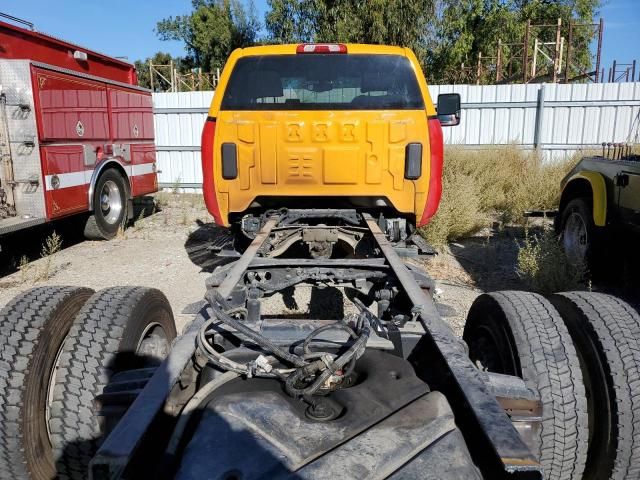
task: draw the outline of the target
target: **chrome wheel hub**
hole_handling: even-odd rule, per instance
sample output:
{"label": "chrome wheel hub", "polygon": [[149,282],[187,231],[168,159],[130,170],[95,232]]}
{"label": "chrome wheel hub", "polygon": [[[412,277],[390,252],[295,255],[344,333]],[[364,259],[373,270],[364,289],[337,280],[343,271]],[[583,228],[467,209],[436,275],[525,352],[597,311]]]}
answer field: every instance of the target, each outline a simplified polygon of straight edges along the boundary
{"label": "chrome wheel hub", "polygon": [[123,208],[122,195],[119,187],[113,180],[107,180],[103,186],[100,195],[100,207],[103,218],[107,223],[112,225],[118,222]]}

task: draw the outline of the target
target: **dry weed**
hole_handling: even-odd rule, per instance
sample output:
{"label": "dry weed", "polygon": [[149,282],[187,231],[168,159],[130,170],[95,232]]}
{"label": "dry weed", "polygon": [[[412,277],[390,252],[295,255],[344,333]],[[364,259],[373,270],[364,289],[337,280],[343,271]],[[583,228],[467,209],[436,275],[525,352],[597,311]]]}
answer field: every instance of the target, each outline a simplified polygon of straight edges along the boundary
{"label": "dry weed", "polygon": [[586,273],[586,268],[573,266],[568,262],[563,249],[552,229],[548,228],[539,235],[526,235],[523,244],[519,246],[517,261],[517,275],[533,290],[545,294],[561,291],[572,290],[584,288]]}
{"label": "dry weed", "polygon": [[441,246],[450,241],[472,234],[487,224],[487,218],[481,211],[481,194],[478,183],[470,176],[462,171],[452,169],[443,178],[443,191],[439,210],[430,223],[421,230],[422,234],[432,245]]}
{"label": "dry weed", "polygon": [[170,201],[171,194],[169,192],[163,191],[159,191],[154,197],[155,201],[153,205],[161,208],[168,206]]}
{"label": "dry weed", "polygon": [[53,256],[62,248],[62,237],[54,231],[51,235],[46,238],[41,250],[41,256],[44,260],[42,271],[36,273],[34,281],[47,280],[51,277]]}
{"label": "dry weed", "polygon": [[172,188],[173,193],[176,194],[180,193],[181,178],[179,175],[174,181]]}
{"label": "dry weed", "polygon": [[528,210],[548,210],[556,207],[559,199],[561,179],[575,163],[576,159],[555,162],[543,161],[536,152],[525,152],[515,147],[510,147],[473,151],[454,146],[447,148],[445,157],[443,181],[443,195],[439,210],[429,225],[423,229],[423,234],[433,245],[438,245],[473,234],[486,225],[488,217],[497,215],[503,223],[525,223],[524,212]]}
{"label": "dry weed", "polygon": [[[140,212],[138,216],[134,222],[134,232],[137,232],[143,228],[142,220],[144,219],[145,213],[145,208],[143,207]],[[155,208],[155,203],[154,205],[154,210]]]}
{"label": "dry weed", "polygon": [[29,276],[29,272],[30,272],[32,267],[29,261],[29,259],[26,255],[22,255],[20,259],[18,268],[20,272],[20,283],[24,283],[28,280]]}

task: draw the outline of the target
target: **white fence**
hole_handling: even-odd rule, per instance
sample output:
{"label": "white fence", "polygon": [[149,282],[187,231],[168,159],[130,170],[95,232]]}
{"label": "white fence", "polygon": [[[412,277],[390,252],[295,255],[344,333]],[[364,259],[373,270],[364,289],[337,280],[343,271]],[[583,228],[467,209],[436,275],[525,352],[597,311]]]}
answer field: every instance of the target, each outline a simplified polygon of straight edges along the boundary
{"label": "white fence", "polygon": [[202,181],[200,154],[201,133],[214,92],[153,93],[155,135],[158,167],[161,172],[159,176],[159,181],[162,187],[180,187],[188,189],[200,188]]}
{"label": "white fence", "polygon": [[[463,111],[461,125],[445,129],[445,142],[473,149],[487,148],[498,145],[515,145],[525,149],[537,148],[548,158],[562,157],[583,150],[600,149],[602,142],[628,142],[635,121],[640,115],[640,81],[635,83],[515,85],[485,86],[456,85],[452,86],[429,86],[434,102],[439,93],[457,92],[461,95]],[[200,134],[214,92],[188,92],[184,93],[158,93],[153,95],[154,103],[156,139],[161,186],[166,187],[199,188],[202,180],[200,162]]]}

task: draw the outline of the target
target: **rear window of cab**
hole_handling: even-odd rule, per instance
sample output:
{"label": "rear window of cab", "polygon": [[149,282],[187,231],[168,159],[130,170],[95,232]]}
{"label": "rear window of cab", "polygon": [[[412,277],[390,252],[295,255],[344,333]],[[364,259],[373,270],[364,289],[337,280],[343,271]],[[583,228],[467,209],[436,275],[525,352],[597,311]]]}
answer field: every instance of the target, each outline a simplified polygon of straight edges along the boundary
{"label": "rear window of cab", "polygon": [[221,104],[221,110],[424,110],[424,101],[411,63],[406,57],[398,55],[362,54],[297,54],[293,55],[272,55],[243,57],[238,60],[233,70]]}

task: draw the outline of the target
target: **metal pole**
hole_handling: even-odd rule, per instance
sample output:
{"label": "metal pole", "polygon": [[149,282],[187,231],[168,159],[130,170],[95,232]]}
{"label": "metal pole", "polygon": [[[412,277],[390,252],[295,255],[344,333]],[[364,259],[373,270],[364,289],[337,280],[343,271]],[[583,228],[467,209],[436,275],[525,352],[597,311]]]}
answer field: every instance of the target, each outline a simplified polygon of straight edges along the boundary
{"label": "metal pole", "polygon": [[[599,23],[598,42],[596,55],[595,76],[595,83],[598,83],[598,74],[600,67],[601,55],[601,51],[603,35],[603,31],[604,25],[603,20],[601,17]],[[601,77],[600,81],[605,80]],[[604,77],[604,72],[602,76]]]}
{"label": "metal pole", "polygon": [[631,82],[635,81],[636,64],[636,60],[633,60],[632,65]]}
{"label": "metal pole", "polygon": [[525,32],[523,54],[523,83],[527,84],[528,54],[528,49],[530,33],[531,21],[527,20]]}
{"label": "metal pole", "polygon": [[545,90],[545,86],[543,83],[538,91],[538,96],[536,110],[536,117],[534,135],[534,146],[537,151],[540,148],[541,140],[540,141],[543,122]]}
{"label": "metal pole", "polygon": [[476,85],[480,85],[481,67],[481,62],[482,54],[480,51],[478,54],[477,66],[476,75]]}
{"label": "metal pole", "polygon": [[615,83],[616,81],[616,60],[613,61],[612,71],[612,75],[611,82]]}

